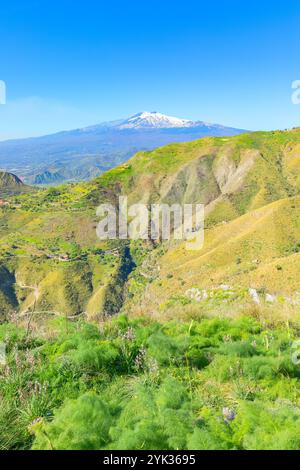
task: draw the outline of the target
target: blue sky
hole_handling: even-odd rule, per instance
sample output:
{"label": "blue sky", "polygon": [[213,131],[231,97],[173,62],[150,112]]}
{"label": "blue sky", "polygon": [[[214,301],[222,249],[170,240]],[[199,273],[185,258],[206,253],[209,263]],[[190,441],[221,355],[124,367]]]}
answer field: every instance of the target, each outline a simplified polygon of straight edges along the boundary
{"label": "blue sky", "polygon": [[245,2],[232,0],[208,2],[189,0],[184,2],[164,0],[108,2],[87,0],[83,2],[67,0],[37,1],[13,1],[1,5],[0,43],[1,47],[0,79],[7,83],[7,105],[0,105],[0,139],[37,135],[94,124],[98,122],[125,117],[143,110],[152,110],[189,119],[197,119],[250,129],[266,129],[283,128],[300,125],[300,107],[291,103],[291,82],[300,78],[300,1],[257,1]]}

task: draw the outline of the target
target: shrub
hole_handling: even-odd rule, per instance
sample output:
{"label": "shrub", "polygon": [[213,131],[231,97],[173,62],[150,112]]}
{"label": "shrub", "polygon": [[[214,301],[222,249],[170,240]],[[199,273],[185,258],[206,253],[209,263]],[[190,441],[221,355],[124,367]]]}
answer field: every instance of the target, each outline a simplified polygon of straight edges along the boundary
{"label": "shrub", "polygon": [[35,442],[33,446],[35,450],[43,449],[54,450],[97,450],[105,447],[109,438],[109,431],[112,420],[109,408],[107,404],[103,402],[99,396],[90,393],[82,396],[75,400],[68,400],[56,413],[51,423],[37,422],[32,428],[36,436]]}
{"label": "shrub", "polygon": [[300,410],[289,402],[279,401],[274,404],[259,401],[253,402],[244,402],[240,404],[236,420],[231,424],[234,432],[234,439],[237,445],[242,448],[248,450],[300,450]]}

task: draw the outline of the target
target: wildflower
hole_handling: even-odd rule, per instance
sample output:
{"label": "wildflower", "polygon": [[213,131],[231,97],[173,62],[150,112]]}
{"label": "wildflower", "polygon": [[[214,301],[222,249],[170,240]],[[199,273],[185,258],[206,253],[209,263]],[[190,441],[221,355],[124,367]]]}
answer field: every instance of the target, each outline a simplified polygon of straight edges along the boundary
{"label": "wildflower", "polygon": [[159,372],[159,365],[156,359],[152,358],[149,358],[147,365],[149,373],[155,375]]}
{"label": "wildflower", "polygon": [[133,328],[132,327],[128,327],[127,331],[122,335],[122,339],[124,339],[126,341],[134,341],[135,337],[135,333]]}
{"label": "wildflower", "polygon": [[145,348],[141,348],[139,352],[134,361],[135,366],[138,370],[142,369],[145,361],[145,357],[147,352]]}

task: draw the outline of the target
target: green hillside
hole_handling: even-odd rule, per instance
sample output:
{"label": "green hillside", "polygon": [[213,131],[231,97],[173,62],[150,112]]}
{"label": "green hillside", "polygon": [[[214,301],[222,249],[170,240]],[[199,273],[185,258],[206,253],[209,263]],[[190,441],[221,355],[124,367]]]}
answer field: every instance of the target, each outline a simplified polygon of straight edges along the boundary
{"label": "green hillside", "polygon": [[[195,307],[215,312],[220,310],[222,302],[212,298],[223,295],[219,285],[225,285],[232,290],[232,297],[242,310],[253,303],[248,289],[257,289],[261,308],[269,307],[281,311],[290,311],[292,316],[300,301],[299,264],[300,239],[299,234],[300,215],[299,208],[300,130],[281,132],[244,134],[233,138],[204,139],[186,144],[174,145],[137,155],[128,164],[104,175],[98,181],[99,188],[92,193],[95,198],[97,194],[103,195],[103,186],[113,194],[121,191],[128,193],[131,201],[181,203],[203,202],[206,206],[205,241],[203,249],[198,252],[185,251],[185,244],[165,243],[144,259],[142,267],[133,273],[129,286],[130,295],[125,310],[131,314],[151,313],[163,318],[167,312],[172,316],[175,311],[195,309],[194,305],[181,308],[188,300],[186,293],[189,289],[207,290],[212,299],[199,303]],[[153,265],[159,265],[159,272],[152,269]],[[228,301],[225,294],[224,305]]]}

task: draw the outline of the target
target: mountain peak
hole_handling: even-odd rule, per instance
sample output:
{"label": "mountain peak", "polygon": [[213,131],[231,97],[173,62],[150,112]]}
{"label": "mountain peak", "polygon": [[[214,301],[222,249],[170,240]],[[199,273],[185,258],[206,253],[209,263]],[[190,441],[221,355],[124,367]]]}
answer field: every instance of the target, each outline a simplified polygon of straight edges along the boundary
{"label": "mountain peak", "polygon": [[130,117],[122,122],[119,127],[122,129],[135,128],[159,128],[190,127],[195,123],[186,119],[181,119],[176,117],[170,116],[155,111],[149,112],[145,110]]}
{"label": "mountain peak", "polygon": [[23,182],[15,175],[11,173],[10,173],[0,170],[0,188],[12,187],[16,187],[23,186]]}

